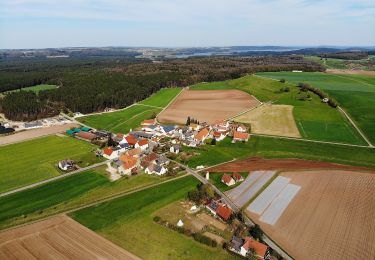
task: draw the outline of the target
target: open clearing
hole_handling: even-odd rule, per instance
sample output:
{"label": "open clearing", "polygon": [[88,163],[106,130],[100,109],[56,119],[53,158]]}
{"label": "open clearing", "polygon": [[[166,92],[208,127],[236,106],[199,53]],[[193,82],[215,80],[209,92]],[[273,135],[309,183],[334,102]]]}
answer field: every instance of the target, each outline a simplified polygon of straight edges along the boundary
{"label": "open clearing", "polygon": [[18,142],[20,142],[40,137],[54,134],[64,132],[69,129],[73,127],[77,127],[79,125],[72,123],[70,124],[60,125],[56,125],[54,126],[35,129],[28,130],[5,136],[1,137],[0,138],[0,146]]}
{"label": "open clearing", "polygon": [[[373,76],[341,74],[343,75],[312,72],[297,73],[289,72],[271,72],[269,73],[258,73],[259,75],[276,79],[280,79],[282,78],[292,83],[296,84],[300,82],[308,83],[312,86],[323,90],[338,101],[341,107],[345,109],[350,115],[357,125],[365,134],[369,138],[372,143],[375,143],[375,77]],[[342,131],[336,128],[335,131]]]}
{"label": "open clearing", "polygon": [[10,230],[0,233],[0,258],[3,259],[92,259],[141,259],[105,239],[101,237],[94,232],[81,225],[67,216],[58,216],[53,218],[25,226]]}
{"label": "open clearing", "polygon": [[[22,88],[22,91],[31,91],[36,93],[37,95],[40,91],[45,90],[55,89],[59,87],[56,85],[40,84],[41,85],[37,85],[29,87]],[[14,90],[6,92],[6,93],[19,91],[21,90],[18,89]]]}
{"label": "open clearing", "polygon": [[103,159],[96,157],[93,151],[97,147],[88,142],[72,138],[55,136],[47,136],[23,142],[0,147],[0,193],[4,192],[34,183],[57,176],[61,174],[57,167],[58,160],[70,159],[80,163],[77,165],[84,167],[98,162]]}
{"label": "open clearing", "polygon": [[375,179],[375,175],[366,173],[337,170],[338,171],[326,170],[322,171],[306,171],[286,172],[279,175],[291,179],[290,183],[301,187],[280,217],[274,225],[266,224],[259,220],[259,215],[253,213],[249,214],[261,227],[267,234],[296,259],[375,259],[375,253]]}
{"label": "open clearing", "polygon": [[187,192],[193,190],[198,183],[194,177],[190,176],[166,183],[103,203],[99,205],[80,210],[72,213],[73,218],[97,233],[144,259],[233,259],[234,257],[225,252],[221,247],[213,248],[202,244],[196,241],[191,238],[162,226],[153,221],[156,212],[162,208],[172,203],[180,200],[186,198]]}
{"label": "open clearing", "polygon": [[261,134],[280,136],[294,137],[298,138],[301,137],[294,119],[293,114],[293,106],[287,105],[275,105],[265,104],[235,118],[234,117],[234,121],[243,123],[247,123],[251,124],[251,132]]}
{"label": "open clearing", "polygon": [[236,115],[239,113],[255,107],[261,104],[255,98],[242,91],[236,90],[184,90],[178,97],[167,109],[160,113],[158,119],[160,122],[171,123],[185,124],[188,117],[194,118],[201,122],[206,122],[211,124],[219,120],[223,120]]}

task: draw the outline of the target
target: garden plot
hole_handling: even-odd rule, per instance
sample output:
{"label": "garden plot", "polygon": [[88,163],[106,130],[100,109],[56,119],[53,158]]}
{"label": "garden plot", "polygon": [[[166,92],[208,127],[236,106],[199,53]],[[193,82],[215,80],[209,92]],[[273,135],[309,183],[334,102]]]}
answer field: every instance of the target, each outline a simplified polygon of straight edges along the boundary
{"label": "garden plot", "polygon": [[249,174],[249,175],[243,183],[234,189],[228,192],[227,194],[233,201],[237,206],[241,207],[245,205],[270,179],[274,176],[276,172],[274,171],[255,171]]}

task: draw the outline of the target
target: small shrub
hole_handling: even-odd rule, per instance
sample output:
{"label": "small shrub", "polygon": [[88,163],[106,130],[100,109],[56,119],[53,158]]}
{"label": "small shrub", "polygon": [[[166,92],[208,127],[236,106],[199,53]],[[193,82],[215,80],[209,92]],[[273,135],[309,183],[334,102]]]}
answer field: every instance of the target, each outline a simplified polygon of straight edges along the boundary
{"label": "small shrub", "polygon": [[155,216],[153,219],[153,221],[158,223],[159,221],[160,223],[161,218],[159,216]]}
{"label": "small shrub", "polygon": [[282,78],[282,79],[279,80],[280,83],[285,83],[286,81],[286,80]]}

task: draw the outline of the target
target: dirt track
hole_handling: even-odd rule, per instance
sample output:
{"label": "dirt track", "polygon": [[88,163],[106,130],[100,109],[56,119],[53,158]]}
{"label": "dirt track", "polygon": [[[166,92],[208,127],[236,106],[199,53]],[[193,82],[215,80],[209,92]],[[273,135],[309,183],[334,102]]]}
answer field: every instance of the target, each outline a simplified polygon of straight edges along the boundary
{"label": "dirt track", "polygon": [[323,169],[359,170],[369,172],[375,173],[375,169],[338,164],[325,162],[314,161],[298,159],[266,159],[254,157],[245,159],[241,160],[238,160],[224,164],[208,169],[211,172],[241,172],[259,170],[284,170]]}
{"label": "dirt track", "polygon": [[71,124],[59,125],[48,127],[35,129],[27,130],[10,135],[0,137],[0,146],[23,141],[40,137],[57,133],[64,132],[70,128],[78,126],[78,124],[70,123]]}
{"label": "dirt track", "polygon": [[25,226],[13,229],[0,233],[0,259],[84,259],[141,259],[100,236],[66,216],[58,216],[50,219]]}
{"label": "dirt track", "polygon": [[276,223],[272,226],[258,220],[258,214],[248,213],[253,220],[258,223],[265,232],[282,247],[296,259],[375,259],[375,175],[373,174],[338,170],[334,171],[316,171],[285,172],[280,175],[291,178],[291,183],[301,185],[301,190],[291,202]]}
{"label": "dirt track", "polygon": [[185,124],[188,116],[197,120],[211,124],[218,120],[223,120],[236,115],[241,112],[249,109],[255,107],[260,104],[258,100],[243,91],[235,90],[188,90],[181,93],[168,108],[159,114],[158,119],[160,122]]}

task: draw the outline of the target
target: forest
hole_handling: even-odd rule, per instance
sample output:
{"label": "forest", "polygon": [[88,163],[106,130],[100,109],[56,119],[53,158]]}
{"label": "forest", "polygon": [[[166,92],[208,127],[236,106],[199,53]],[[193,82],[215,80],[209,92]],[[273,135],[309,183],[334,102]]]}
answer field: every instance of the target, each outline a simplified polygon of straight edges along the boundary
{"label": "forest", "polygon": [[298,56],[266,56],[262,57],[202,57],[167,60],[154,62],[146,60],[108,58],[51,60],[34,62],[29,60],[25,61],[13,62],[9,64],[0,63],[0,92],[24,88],[38,84],[56,84],[60,88],[41,91],[37,94],[25,91],[20,91],[9,93],[3,93],[0,99],[0,110],[8,119],[28,121],[56,115],[62,111],[87,113],[104,110],[106,108],[123,108],[148,97],[153,93],[162,88],[176,86],[182,87],[201,82],[218,81],[237,78],[249,74],[259,72],[301,70],[306,71],[324,71],[321,65]]}

